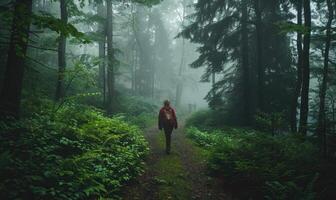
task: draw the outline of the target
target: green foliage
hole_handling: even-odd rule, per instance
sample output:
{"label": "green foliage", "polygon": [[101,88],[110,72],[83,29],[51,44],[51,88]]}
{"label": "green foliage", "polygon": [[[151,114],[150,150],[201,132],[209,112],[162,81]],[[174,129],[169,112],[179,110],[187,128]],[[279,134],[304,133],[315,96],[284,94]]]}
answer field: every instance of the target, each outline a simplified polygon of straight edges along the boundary
{"label": "green foliage", "polygon": [[187,136],[195,141],[196,141],[196,143],[204,147],[212,147],[218,141],[219,137],[218,138],[218,133],[214,132],[208,133],[210,132],[201,131],[195,127],[191,127],[186,130]]}
{"label": "green foliage", "polygon": [[188,127],[193,126],[203,130],[213,129],[213,127],[223,127],[223,117],[222,119],[223,114],[221,112],[209,110],[204,110],[193,113],[186,121],[186,126]]}
{"label": "green foliage", "polygon": [[258,112],[255,117],[256,126],[258,129],[263,131],[273,133],[271,134],[280,133],[282,129],[283,130],[286,129],[287,124],[285,119],[284,118],[284,114],[282,113],[273,113],[267,114],[269,113]]}
{"label": "green foliage", "polygon": [[280,22],[276,23],[276,24],[279,28],[281,32],[279,32],[283,34],[292,33],[300,33],[305,34],[309,33],[309,29],[306,27],[302,25],[295,24],[291,22],[282,22],[284,21]]}
{"label": "green foliage", "polygon": [[313,187],[318,177],[317,173],[307,185],[306,188],[300,188],[296,183],[292,181],[288,181],[283,183],[277,182],[279,181],[266,182],[266,186],[265,187],[267,195],[265,195],[265,199],[270,200],[280,200],[287,199],[308,200],[313,200],[317,198],[316,192],[315,192]]}
{"label": "green foliage", "polygon": [[0,158],[0,174],[1,180],[0,189],[1,199],[31,198],[36,199],[96,199],[100,197],[118,198],[118,192],[122,185],[136,176],[143,171],[143,159],[148,151],[148,145],[139,129],[135,126],[130,125],[117,118],[107,118],[98,109],[76,104],[69,104],[62,106],[56,114],[51,113],[53,105],[45,102],[44,107],[34,109],[30,117],[14,122],[1,122],[0,147],[1,151]]}
{"label": "green foliage", "polygon": [[158,120],[157,119],[158,106],[157,106],[151,102],[150,102],[138,97],[134,97],[120,96],[118,110],[115,111],[121,114],[117,114],[121,116],[122,116],[128,121],[142,128],[145,128],[149,126],[154,124],[154,120]]}
{"label": "green foliage", "polygon": [[[201,81],[209,82],[214,74],[220,74],[213,85],[206,98],[212,110],[225,110],[221,118],[232,125],[240,125],[247,126],[252,125],[251,119],[257,109],[267,113],[282,112],[288,112],[291,101],[292,91],[295,84],[295,73],[291,64],[292,58],[289,39],[288,35],[279,33],[298,31],[306,31],[299,26],[285,22],[293,18],[289,11],[290,4],[279,1],[246,1],[198,0],[193,5],[195,12],[188,17],[189,22],[178,36],[183,37],[198,45],[199,57],[191,64],[191,68],[206,68]],[[245,17],[244,13],[246,6],[249,11]],[[259,21],[256,16],[259,11],[261,16]],[[241,36],[246,34],[246,40]],[[250,21],[254,24],[248,23],[246,21]],[[289,114],[285,113],[287,118]]]}
{"label": "green foliage", "polygon": [[208,162],[209,169],[214,173],[223,175],[227,181],[235,185],[244,185],[247,189],[254,188],[246,195],[253,196],[257,193],[261,193],[267,199],[288,199],[295,195],[296,199],[312,199],[315,194],[313,191],[313,185],[317,178],[314,178],[317,170],[318,156],[318,151],[313,144],[307,141],[303,141],[295,136],[288,136],[280,135],[276,136],[251,130],[235,129],[229,129],[225,131],[210,131],[206,132],[198,130],[197,128],[192,127],[187,130],[188,137],[192,138],[200,145],[210,149],[210,154]]}
{"label": "green foliage", "polygon": [[44,29],[47,28],[58,33],[62,33],[63,34],[67,37],[72,36],[77,39],[81,41],[79,42],[85,43],[89,43],[90,41],[85,35],[84,33],[78,31],[76,27],[73,25],[69,23],[65,23],[60,19],[56,18],[53,16],[47,13],[43,13],[39,15],[34,14],[32,18],[33,18],[33,25],[40,29]]}
{"label": "green foliage", "polygon": [[149,6],[155,5],[160,3],[162,0],[131,0],[134,2]]}

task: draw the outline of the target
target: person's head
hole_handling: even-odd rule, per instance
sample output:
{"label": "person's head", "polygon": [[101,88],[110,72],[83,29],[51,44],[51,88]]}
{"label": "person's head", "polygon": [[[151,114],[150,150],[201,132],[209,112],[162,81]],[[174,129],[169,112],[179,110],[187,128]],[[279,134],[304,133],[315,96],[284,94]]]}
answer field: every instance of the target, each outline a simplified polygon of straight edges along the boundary
{"label": "person's head", "polygon": [[171,106],[170,105],[170,101],[169,100],[165,100],[164,102],[164,106],[167,107]]}

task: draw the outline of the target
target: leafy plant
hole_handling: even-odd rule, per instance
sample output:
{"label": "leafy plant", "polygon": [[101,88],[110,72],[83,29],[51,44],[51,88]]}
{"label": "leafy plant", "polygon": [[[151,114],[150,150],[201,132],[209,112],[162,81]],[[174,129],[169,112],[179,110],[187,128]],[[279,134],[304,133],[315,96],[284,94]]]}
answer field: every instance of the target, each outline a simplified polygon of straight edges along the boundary
{"label": "leafy plant", "polygon": [[187,128],[187,136],[196,141],[197,144],[210,150],[210,154],[208,160],[208,168],[214,174],[220,174],[224,176],[226,181],[237,187],[244,185],[248,197],[254,196],[260,194],[267,199],[288,199],[295,195],[296,199],[312,199],[315,195],[313,188],[317,178],[311,179],[317,172],[318,154],[317,148],[310,141],[302,141],[302,139],[294,136],[282,135],[273,136],[270,134],[259,132],[253,130],[229,128],[224,130],[202,131],[194,127]]}
{"label": "leafy plant", "polygon": [[138,127],[126,123],[119,118],[108,118],[100,111],[91,107],[75,104],[66,104],[54,115],[51,104],[47,101],[40,111],[19,121],[8,121],[0,123],[0,152],[0,177],[1,181],[0,188],[1,199],[33,198],[38,199],[84,199],[106,197],[116,199],[120,189],[124,184],[143,172],[144,158],[148,151],[148,145]]}

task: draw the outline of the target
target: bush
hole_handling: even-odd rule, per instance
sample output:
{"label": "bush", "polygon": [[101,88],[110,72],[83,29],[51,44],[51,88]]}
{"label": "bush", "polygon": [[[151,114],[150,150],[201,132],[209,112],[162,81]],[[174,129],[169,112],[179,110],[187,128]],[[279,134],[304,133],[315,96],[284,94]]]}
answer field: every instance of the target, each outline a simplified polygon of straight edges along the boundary
{"label": "bush", "polygon": [[237,129],[228,129],[225,131],[212,131],[205,132],[192,127],[187,132],[189,137],[193,139],[199,144],[206,147],[210,147],[210,153],[208,161],[209,168],[212,173],[223,175],[228,182],[239,187],[246,186],[246,189],[251,188],[256,191],[251,191],[248,195],[252,196],[256,194],[261,194],[265,197],[271,197],[268,199],[273,199],[281,193],[286,199],[290,198],[294,195],[302,194],[298,199],[302,199],[304,194],[310,197],[314,195],[312,189],[308,192],[304,192],[316,174],[318,159],[318,151],[313,144],[294,136],[286,136],[282,135],[276,136],[251,130]]}
{"label": "bush", "polygon": [[[128,181],[143,172],[143,160],[148,151],[148,145],[139,129],[135,126],[130,125],[117,118],[107,118],[98,110],[85,106],[65,105],[57,113],[45,112],[35,113],[30,117],[14,122],[7,121],[0,124],[0,169],[0,195],[1,199],[94,199],[102,197],[118,198],[119,188]],[[47,106],[42,110],[53,110]]]}
{"label": "bush", "polygon": [[198,144],[201,146],[206,147],[211,147],[218,142],[219,136],[218,138],[218,133],[214,132],[211,132],[201,131],[195,127],[189,127],[186,131],[188,137],[192,139]]}
{"label": "bush", "polygon": [[145,128],[154,124],[157,119],[158,110],[158,106],[154,104],[153,103],[137,97],[129,97],[121,96],[119,102],[120,100],[120,105],[117,111],[119,113],[118,116],[120,116],[126,120],[124,121],[127,121],[140,127],[141,128]]}
{"label": "bush", "polygon": [[223,124],[221,120],[222,119],[221,114],[211,110],[204,110],[196,112],[186,120],[186,127],[194,126],[195,127],[201,130],[211,130],[214,128],[220,128],[224,127],[221,125]]}

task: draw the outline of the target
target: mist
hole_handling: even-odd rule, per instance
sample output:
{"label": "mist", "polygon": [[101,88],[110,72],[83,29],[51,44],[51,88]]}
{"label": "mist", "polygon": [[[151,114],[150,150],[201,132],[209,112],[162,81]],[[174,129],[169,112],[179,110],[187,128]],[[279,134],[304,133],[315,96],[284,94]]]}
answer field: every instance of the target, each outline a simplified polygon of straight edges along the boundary
{"label": "mist", "polygon": [[0,199],[107,199],[142,200],[281,199],[336,199],[336,19],[336,2],[331,0],[106,0],[0,0]]}

